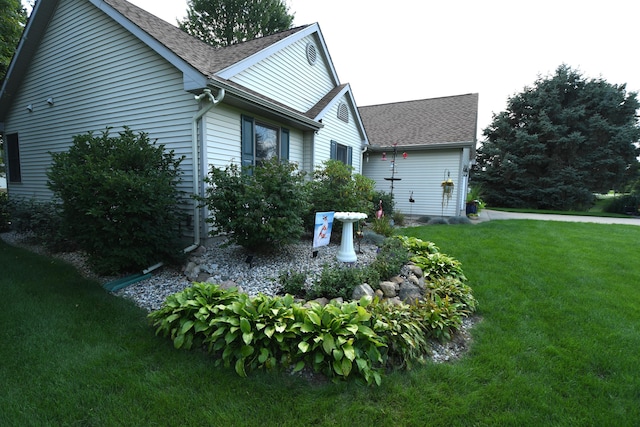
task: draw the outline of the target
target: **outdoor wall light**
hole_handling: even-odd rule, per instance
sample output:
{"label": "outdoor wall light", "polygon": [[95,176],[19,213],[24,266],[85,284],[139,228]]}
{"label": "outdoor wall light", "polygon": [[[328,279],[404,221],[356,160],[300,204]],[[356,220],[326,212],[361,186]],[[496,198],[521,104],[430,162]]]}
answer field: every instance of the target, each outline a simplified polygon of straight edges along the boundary
{"label": "outdoor wall light", "polygon": [[50,96],[47,100],[47,103],[51,106],[55,105],[54,104],[54,99],[51,97]]}
{"label": "outdoor wall light", "polygon": [[33,112],[33,106],[32,104],[28,104],[27,107],[26,107],[29,112]]}

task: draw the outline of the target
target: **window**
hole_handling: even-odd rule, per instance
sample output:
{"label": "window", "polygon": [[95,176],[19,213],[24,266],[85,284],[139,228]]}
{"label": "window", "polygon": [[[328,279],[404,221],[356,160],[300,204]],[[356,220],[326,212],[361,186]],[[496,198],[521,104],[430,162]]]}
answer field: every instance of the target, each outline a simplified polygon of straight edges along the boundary
{"label": "window", "polygon": [[255,124],[255,163],[258,164],[262,162],[267,161],[275,157],[278,157],[278,129],[273,127],[257,123]]}
{"label": "window", "polygon": [[243,115],[241,118],[241,128],[242,166],[249,166],[258,165],[262,162],[274,158],[278,158],[282,160],[289,160],[289,130],[271,125],[256,122],[253,118]]}
{"label": "window", "polygon": [[5,135],[7,146],[7,155],[8,177],[8,181],[13,183],[17,183],[21,182],[20,156],[19,151],[19,145],[18,134],[9,134]]}
{"label": "window", "polygon": [[335,141],[331,141],[331,153],[330,155],[331,159],[340,161],[348,165],[352,166],[352,147],[350,147],[340,144]]}

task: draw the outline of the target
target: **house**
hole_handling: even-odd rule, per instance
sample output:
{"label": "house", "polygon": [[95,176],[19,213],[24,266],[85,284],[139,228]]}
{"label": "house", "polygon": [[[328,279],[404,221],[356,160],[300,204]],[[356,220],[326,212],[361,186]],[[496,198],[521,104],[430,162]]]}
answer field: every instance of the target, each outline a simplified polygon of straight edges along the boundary
{"label": "house", "polygon": [[[154,140],[183,157],[183,190],[190,194],[204,194],[203,178],[211,166],[223,167],[231,163],[249,165],[274,156],[298,163],[299,169],[311,172],[329,158],[342,160],[361,172],[361,151],[369,143],[349,85],[340,83],[319,26],[311,24],[224,48],[214,48],[124,0],[41,0],[36,3],[9,69],[0,96],[0,129],[5,141],[9,196],[47,200],[52,196],[47,187],[46,173],[51,161],[50,153],[68,150],[74,136],[91,131],[100,132],[111,126],[113,134],[126,126],[137,132],[144,131]],[[190,198],[191,207],[184,218],[197,245],[206,231],[203,219],[206,213]]]}
{"label": "house", "polygon": [[[363,174],[376,181],[376,190],[393,193],[396,209],[407,215],[415,216],[444,217],[464,215],[468,181],[468,173],[475,156],[478,103],[478,94],[463,95],[359,107],[360,114],[366,129],[369,143],[363,155]],[[453,181],[452,191],[447,194],[443,192],[443,181]]]}

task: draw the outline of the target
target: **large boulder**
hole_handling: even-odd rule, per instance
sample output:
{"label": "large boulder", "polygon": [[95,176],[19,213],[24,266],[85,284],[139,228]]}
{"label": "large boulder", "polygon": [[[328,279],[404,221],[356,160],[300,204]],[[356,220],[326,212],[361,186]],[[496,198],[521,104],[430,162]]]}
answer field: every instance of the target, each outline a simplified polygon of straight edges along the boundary
{"label": "large boulder", "polygon": [[404,281],[400,286],[400,289],[398,295],[401,300],[409,305],[417,300],[423,299],[423,293],[421,289],[416,285],[408,281]]}

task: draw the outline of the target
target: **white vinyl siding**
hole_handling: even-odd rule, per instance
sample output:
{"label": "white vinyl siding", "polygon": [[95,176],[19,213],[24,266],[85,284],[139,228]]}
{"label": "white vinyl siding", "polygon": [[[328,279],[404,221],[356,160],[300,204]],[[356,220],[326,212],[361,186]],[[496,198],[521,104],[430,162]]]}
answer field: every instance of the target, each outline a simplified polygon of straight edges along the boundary
{"label": "white vinyl siding", "polygon": [[[330,158],[331,152],[331,141],[352,148],[352,164],[355,173],[361,173],[361,161],[362,139],[355,120],[351,120],[347,123],[338,118],[338,110],[340,101],[334,103],[331,109],[326,113],[322,119],[324,127],[320,130],[315,138],[314,167],[322,167],[322,163]],[[343,102],[347,102],[345,98]]]}
{"label": "white vinyl siding", "polygon": [[[442,215],[446,217],[459,215],[460,195],[459,183],[462,182],[459,173],[462,150],[458,149],[446,150],[408,151],[406,160],[402,156],[402,151],[397,152],[395,178],[401,178],[401,181],[394,181],[394,197],[396,209],[407,215],[414,215],[437,217]],[[369,152],[369,160],[364,154],[363,174],[376,181],[376,190],[391,193],[391,182],[383,178],[391,178],[391,161],[393,157],[393,150],[389,149],[386,153],[386,161],[381,160],[383,154],[379,152]],[[447,206],[443,207],[442,189],[441,184],[446,175],[447,169],[450,173],[450,178],[456,183],[452,196]],[[408,202],[412,192],[415,203]]]}
{"label": "white vinyl siding", "polygon": [[[91,131],[99,133],[111,126],[114,135],[126,125],[137,132],[142,131],[149,133],[150,138],[174,150],[177,156],[187,156],[181,167],[185,172],[181,189],[188,191],[192,188],[191,133],[191,118],[198,108],[193,96],[183,90],[183,76],[180,72],[106,15],[88,2],[77,0],[61,0],[18,92],[5,124],[5,132],[20,134],[22,169],[22,184],[11,186],[10,193],[20,196],[47,199],[51,194],[46,186],[46,173],[51,161],[50,152],[64,151],[71,145],[73,136]],[[54,105],[50,107],[45,100],[53,97]],[[29,113],[25,107],[29,104],[33,104],[33,112]]]}
{"label": "white vinyl siding", "polygon": [[321,100],[338,82],[333,82],[328,64],[323,55],[319,54],[315,65],[311,66],[306,59],[306,46],[308,42],[314,40],[313,36],[308,36],[294,43],[273,55],[266,58],[233,77],[230,80],[302,112],[307,111]]}

